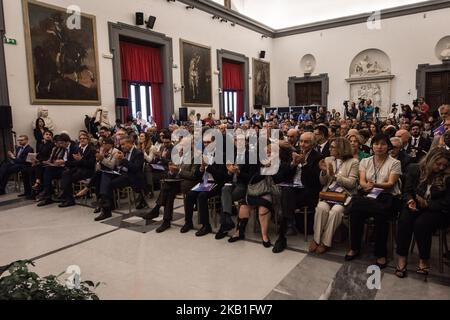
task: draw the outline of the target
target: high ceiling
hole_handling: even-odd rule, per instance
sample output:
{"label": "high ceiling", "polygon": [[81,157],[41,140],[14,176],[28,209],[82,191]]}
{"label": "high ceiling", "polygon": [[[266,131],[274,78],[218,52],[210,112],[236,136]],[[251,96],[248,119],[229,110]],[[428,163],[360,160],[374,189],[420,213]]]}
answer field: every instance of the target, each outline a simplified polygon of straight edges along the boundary
{"label": "high ceiling", "polygon": [[[232,0],[232,9],[255,20],[275,29],[280,29],[312,23],[331,19],[338,18],[364,13],[369,13],[374,11],[402,6],[410,4],[431,1],[429,0]],[[224,0],[211,0],[217,3],[224,5]]]}

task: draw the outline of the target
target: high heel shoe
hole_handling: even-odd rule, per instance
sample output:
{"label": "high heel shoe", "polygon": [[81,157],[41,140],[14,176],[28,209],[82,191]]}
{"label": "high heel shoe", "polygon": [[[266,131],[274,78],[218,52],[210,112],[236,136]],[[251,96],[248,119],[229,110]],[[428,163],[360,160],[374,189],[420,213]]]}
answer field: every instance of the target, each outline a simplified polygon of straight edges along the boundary
{"label": "high heel shoe", "polygon": [[239,234],[240,235],[231,237],[228,241],[230,243],[234,243],[241,240],[245,240],[245,230],[249,219],[239,219],[237,227],[238,232],[239,230]]}

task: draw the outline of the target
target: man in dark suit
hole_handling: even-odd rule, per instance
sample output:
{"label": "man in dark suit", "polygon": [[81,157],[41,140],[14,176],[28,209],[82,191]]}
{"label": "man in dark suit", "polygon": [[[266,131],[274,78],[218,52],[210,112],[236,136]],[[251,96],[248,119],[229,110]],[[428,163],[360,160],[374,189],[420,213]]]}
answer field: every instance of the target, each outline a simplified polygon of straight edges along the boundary
{"label": "man in dark suit", "polygon": [[316,151],[320,153],[323,158],[326,158],[330,156],[330,144],[328,140],[329,136],[329,132],[328,128],[324,125],[319,125],[315,128],[314,132],[316,143]]}
{"label": "man in dark suit", "polygon": [[[315,143],[315,138],[314,134],[310,132],[305,132],[300,139],[300,144],[301,150],[300,154],[294,153],[292,162],[289,170],[287,170],[285,178],[287,183],[292,183],[296,187],[284,187],[281,194],[282,210],[282,219],[279,233],[279,237],[274,246],[273,253],[281,253],[287,246],[287,242],[286,235],[288,224],[295,220],[295,210],[302,207],[306,206],[311,209],[316,207],[319,199],[319,195],[321,188],[321,184],[319,178],[320,173],[319,162],[323,157],[314,149]],[[312,223],[310,227],[303,226],[305,232],[312,228]],[[309,217],[308,221],[314,222],[314,215]]]}
{"label": "man in dark suit", "polygon": [[81,134],[79,138],[80,142],[77,154],[73,155],[73,161],[66,161],[66,170],[62,173],[61,184],[63,194],[64,202],[59,205],[60,208],[70,207],[75,205],[72,186],[73,184],[82,180],[90,178],[94,174],[96,160],[95,155],[95,151],[89,144],[89,136]]}
{"label": "man in dark suit", "polygon": [[100,194],[103,204],[102,213],[94,221],[101,221],[111,217],[112,213],[113,192],[115,189],[119,189],[130,186],[134,191],[140,195],[139,206],[142,206],[143,199],[142,192],[145,186],[145,182],[143,172],[144,158],[144,154],[135,147],[132,137],[125,137],[120,140],[121,152],[117,153],[116,158],[118,165],[118,171],[120,175],[105,173],[102,174],[100,189]]}
{"label": "man in dark suit", "polygon": [[43,137],[43,142],[40,147],[40,149],[36,157],[36,160],[31,163],[31,166],[27,167],[22,173],[22,177],[24,185],[24,195],[27,200],[34,200],[32,189],[32,184],[36,188],[38,188],[42,179],[43,174],[43,170],[42,162],[49,160],[53,150],[54,145],[53,140],[53,132],[49,130],[45,130]]}
{"label": "man in dark suit", "polygon": [[24,170],[28,165],[26,161],[27,157],[29,153],[33,153],[33,148],[28,144],[29,140],[26,135],[21,135],[18,139],[19,144],[15,149],[14,153],[10,151],[7,153],[8,158],[7,162],[0,166],[0,195],[4,195],[6,186],[10,176],[14,174],[18,173]]}
{"label": "man in dark suit", "polygon": [[53,187],[52,183],[54,179],[60,179],[66,167],[66,163],[74,161],[74,155],[78,153],[78,147],[75,143],[71,141],[70,136],[64,133],[59,136],[58,140],[58,144],[59,148],[53,151],[49,161],[43,164],[46,165],[43,176],[44,190],[39,197],[41,201],[38,203],[38,207],[42,207],[54,203],[52,199],[53,191]]}
{"label": "man in dark suit", "polygon": [[409,148],[408,153],[412,159],[412,161],[417,163],[427,154],[430,149],[431,145],[431,140],[427,138],[422,135],[422,127],[420,123],[416,122],[412,124],[411,131],[411,137],[408,144]]}

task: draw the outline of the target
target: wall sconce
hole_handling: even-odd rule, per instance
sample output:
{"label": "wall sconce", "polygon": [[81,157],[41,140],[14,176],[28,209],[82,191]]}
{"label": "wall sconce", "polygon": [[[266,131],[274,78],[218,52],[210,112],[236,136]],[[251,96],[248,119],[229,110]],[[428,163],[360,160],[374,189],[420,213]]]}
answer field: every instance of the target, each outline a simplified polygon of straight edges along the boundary
{"label": "wall sconce", "polygon": [[218,89],[219,94],[222,94],[223,93],[223,89],[221,88]]}
{"label": "wall sconce", "polygon": [[219,75],[220,74],[219,70],[214,70],[214,72],[212,72],[216,75]]}
{"label": "wall sconce", "polygon": [[188,5],[190,6],[186,6],[186,10],[194,9],[196,8],[192,5]]}
{"label": "wall sconce", "polygon": [[263,34],[261,37],[262,39],[267,38],[268,38],[268,36]]}
{"label": "wall sconce", "polygon": [[213,15],[212,18],[213,20],[220,19],[220,17],[216,15]]}
{"label": "wall sconce", "polygon": [[228,22],[228,20],[224,18],[220,19],[220,22]]}
{"label": "wall sconce", "polygon": [[177,64],[173,64],[172,68],[174,69],[178,69],[178,65]]}
{"label": "wall sconce", "polygon": [[173,86],[174,90],[175,93],[180,92],[184,89],[184,85],[179,86],[178,84],[174,84]]}

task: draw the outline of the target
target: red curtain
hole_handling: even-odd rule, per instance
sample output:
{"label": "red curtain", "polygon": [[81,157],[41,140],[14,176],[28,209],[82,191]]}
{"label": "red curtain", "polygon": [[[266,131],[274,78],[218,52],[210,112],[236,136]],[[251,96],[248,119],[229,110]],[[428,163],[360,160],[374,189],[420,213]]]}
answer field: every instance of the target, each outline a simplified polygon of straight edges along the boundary
{"label": "red curtain", "polygon": [[124,97],[128,97],[128,84],[133,81],[150,83],[152,90],[152,102],[154,119],[160,129],[163,125],[162,108],[161,85],[164,81],[161,59],[161,53],[159,48],[155,48],[148,46],[121,41],[120,45],[121,55],[122,91]]}
{"label": "red curtain", "polygon": [[237,92],[237,110],[235,115],[238,120],[243,115],[244,109],[244,89],[243,64],[228,62],[223,60],[222,66],[222,70],[223,90],[231,90]]}

